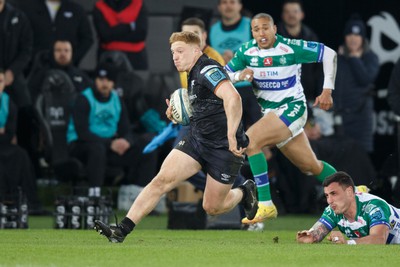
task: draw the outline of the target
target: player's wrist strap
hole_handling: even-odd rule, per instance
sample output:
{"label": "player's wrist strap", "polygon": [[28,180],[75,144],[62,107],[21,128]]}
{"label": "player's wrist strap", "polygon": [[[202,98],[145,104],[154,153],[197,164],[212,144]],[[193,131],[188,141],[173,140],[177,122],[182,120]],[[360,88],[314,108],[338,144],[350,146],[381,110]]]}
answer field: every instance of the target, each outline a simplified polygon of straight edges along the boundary
{"label": "player's wrist strap", "polygon": [[237,71],[236,73],[235,71],[234,78],[235,83],[236,82],[240,81],[240,77],[241,71]]}

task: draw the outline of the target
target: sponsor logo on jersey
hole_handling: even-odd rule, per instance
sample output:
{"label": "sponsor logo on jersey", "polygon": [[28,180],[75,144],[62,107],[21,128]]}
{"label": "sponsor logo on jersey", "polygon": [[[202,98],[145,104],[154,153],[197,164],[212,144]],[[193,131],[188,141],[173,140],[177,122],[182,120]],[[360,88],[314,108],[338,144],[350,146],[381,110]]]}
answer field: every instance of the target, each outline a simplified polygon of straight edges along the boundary
{"label": "sponsor logo on jersey", "polygon": [[280,49],[286,53],[290,52],[289,51],[287,48],[282,45],[280,45],[279,48]]}
{"label": "sponsor logo on jersey", "polygon": [[272,57],[268,57],[264,58],[263,62],[264,66],[271,66],[273,64],[273,60]]}
{"label": "sponsor logo on jersey", "polygon": [[287,63],[286,57],[285,56],[281,56],[279,60],[280,64],[282,65],[286,65]]}
{"label": "sponsor logo on jersey", "polygon": [[378,208],[376,208],[370,212],[371,219],[376,220],[380,220],[384,218],[383,212],[382,212],[380,208],[376,207]]}
{"label": "sponsor logo on jersey", "polygon": [[295,39],[287,39],[287,43],[290,45],[294,45],[299,46],[301,45],[301,40]]}
{"label": "sponsor logo on jersey", "polygon": [[357,237],[361,237],[361,233],[359,231],[355,230],[354,233]]}
{"label": "sponsor logo on jersey", "polygon": [[250,66],[258,66],[258,57],[252,57],[250,61]]}
{"label": "sponsor logo on jersey", "polygon": [[318,48],[318,43],[316,42],[308,41],[304,41],[303,47],[306,51],[307,50],[314,52],[317,52]]}
{"label": "sponsor logo on jersey", "polygon": [[251,55],[258,52],[258,48],[254,47],[246,51],[246,54],[250,54]]}
{"label": "sponsor logo on jersey", "polygon": [[191,102],[197,98],[197,95],[195,94],[191,95],[189,95],[189,99]]}
{"label": "sponsor logo on jersey", "polygon": [[370,213],[375,207],[376,209],[376,205],[372,204],[367,204],[364,209],[366,213]]}
{"label": "sponsor logo on jersey", "polygon": [[216,65],[210,65],[208,66],[207,66],[202,69],[201,68],[200,74],[202,74],[208,71],[210,69],[219,67]]}
{"label": "sponsor logo on jersey", "polygon": [[267,77],[266,76],[266,72],[265,71],[261,71],[260,73],[260,77],[263,78]]}
{"label": "sponsor logo on jersey", "polygon": [[258,79],[254,78],[253,80],[258,90],[285,90],[293,87],[296,83],[296,75],[295,75],[285,79]]}
{"label": "sponsor logo on jersey", "polygon": [[226,77],[223,72],[219,69],[215,67],[207,71],[206,75],[205,73],[205,78],[214,86],[215,86],[221,81],[225,79],[226,79]]}

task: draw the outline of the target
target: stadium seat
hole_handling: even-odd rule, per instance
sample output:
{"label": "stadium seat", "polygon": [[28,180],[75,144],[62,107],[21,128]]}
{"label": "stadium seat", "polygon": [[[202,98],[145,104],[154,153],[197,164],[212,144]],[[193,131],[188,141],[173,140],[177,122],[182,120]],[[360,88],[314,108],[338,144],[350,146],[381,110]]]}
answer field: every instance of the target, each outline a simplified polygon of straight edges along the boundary
{"label": "stadium seat", "polygon": [[42,85],[41,91],[38,96],[35,104],[35,108],[38,114],[43,138],[44,148],[44,158],[53,170],[57,178],[64,180],[68,180],[76,178],[82,175],[82,163],[75,159],[69,157],[66,139],[66,133],[70,115],[71,107],[76,96],[76,93],[72,82],[66,73],[60,70],[49,70]]}

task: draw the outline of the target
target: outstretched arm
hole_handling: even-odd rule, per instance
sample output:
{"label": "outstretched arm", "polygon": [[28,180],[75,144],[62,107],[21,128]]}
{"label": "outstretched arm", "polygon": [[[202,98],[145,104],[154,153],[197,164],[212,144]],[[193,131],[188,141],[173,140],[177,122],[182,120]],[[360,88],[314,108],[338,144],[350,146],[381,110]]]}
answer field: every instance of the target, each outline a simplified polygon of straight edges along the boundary
{"label": "outstretched arm", "polygon": [[297,234],[296,239],[298,243],[316,243],[320,242],[327,236],[330,231],[324,224],[318,221],[317,221],[310,230],[305,230],[297,232]]}
{"label": "outstretched arm", "polygon": [[326,110],[330,109],[333,105],[333,100],[331,95],[334,88],[335,80],[336,76],[337,56],[335,51],[330,48],[325,46],[325,49],[322,61],[323,63],[324,79],[323,90],[320,96],[317,97],[313,106],[319,105],[320,109]]}

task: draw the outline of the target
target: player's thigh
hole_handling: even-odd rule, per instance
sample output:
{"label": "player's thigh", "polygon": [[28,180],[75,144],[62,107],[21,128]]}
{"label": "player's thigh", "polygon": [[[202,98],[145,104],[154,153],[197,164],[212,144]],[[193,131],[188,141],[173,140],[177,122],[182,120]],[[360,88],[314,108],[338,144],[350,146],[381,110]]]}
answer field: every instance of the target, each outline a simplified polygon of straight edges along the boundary
{"label": "player's thigh", "polygon": [[218,181],[209,174],[207,174],[206,182],[206,186],[204,191],[203,200],[203,206],[214,207],[222,206],[228,194],[231,189],[233,184],[225,184]]}
{"label": "player's thigh", "polygon": [[318,171],[321,167],[321,165],[312,149],[306,134],[302,132],[289,141],[287,144],[280,148],[281,152],[297,167],[304,172],[318,173]]}
{"label": "player's thigh", "polygon": [[290,138],[291,134],[290,130],[282,120],[273,112],[269,112],[249,128],[246,132],[249,138],[250,142],[248,150],[257,149],[267,146],[274,145],[283,141]]}
{"label": "player's thigh", "polygon": [[173,149],[168,155],[165,159],[161,167],[159,172],[154,179],[155,181],[164,185],[168,185],[172,190],[176,185],[192,176],[201,170],[201,165],[197,161],[187,154],[177,149]]}

